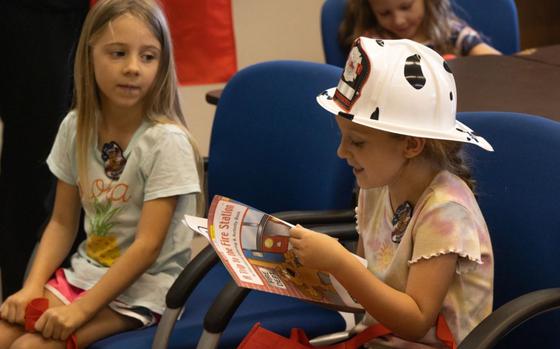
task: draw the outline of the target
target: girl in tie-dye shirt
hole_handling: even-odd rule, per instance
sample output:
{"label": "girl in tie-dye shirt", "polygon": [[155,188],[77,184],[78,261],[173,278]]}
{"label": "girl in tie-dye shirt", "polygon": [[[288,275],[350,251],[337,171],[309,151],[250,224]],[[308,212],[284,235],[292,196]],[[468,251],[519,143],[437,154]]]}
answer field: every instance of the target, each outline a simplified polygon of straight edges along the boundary
{"label": "girl in tie-dye shirt", "polygon": [[338,153],[352,167],[360,190],[357,210],[358,254],[367,259],[367,269],[335,239],[298,226],[291,230],[290,242],[298,259],[303,265],[331,273],[367,311],[366,316],[355,330],[360,331],[370,325],[381,324],[391,333],[368,342],[367,348],[437,348],[450,347],[461,342],[470,331],[491,312],[493,288],[493,254],[488,230],[473,193],[473,181],[462,157],[462,143],[471,143],[491,152],[492,147],[486,140],[455,119],[456,91],[452,74],[441,56],[428,47],[410,40],[378,40],[361,37],[354,44],[338,86],[321,93],[317,99],[320,105],[335,115],[342,135]]}

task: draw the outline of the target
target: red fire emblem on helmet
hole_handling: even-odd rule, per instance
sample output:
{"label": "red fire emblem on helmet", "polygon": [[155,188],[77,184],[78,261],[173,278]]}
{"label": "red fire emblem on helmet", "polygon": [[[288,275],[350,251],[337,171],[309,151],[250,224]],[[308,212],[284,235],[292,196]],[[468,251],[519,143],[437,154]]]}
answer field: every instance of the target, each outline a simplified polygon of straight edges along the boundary
{"label": "red fire emblem on helmet", "polygon": [[361,42],[358,38],[354,43],[349,55],[342,75],[334,95],[334,102],[346,111],[350,111],[361,95],[361,90],[368,78],[371,70],[370,62],[368,57],[361,46]]}

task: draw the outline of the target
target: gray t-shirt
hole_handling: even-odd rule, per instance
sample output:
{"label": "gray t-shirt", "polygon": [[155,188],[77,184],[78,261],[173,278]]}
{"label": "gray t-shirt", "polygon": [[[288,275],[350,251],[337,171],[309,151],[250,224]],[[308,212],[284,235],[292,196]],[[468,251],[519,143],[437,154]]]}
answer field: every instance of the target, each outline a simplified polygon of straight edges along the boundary
{"label": "gray t-shirt", "polygon": [[76,132],[77,118],[75,112],[70,112],[62,122],[47,162],[52,173],[59,179],[71,185],[81,184],[80,198],[85,212],[85,230],[88,238],[80,244],[78,250],[71,258],[71,268],[65,270],[66,278],[71,285],[87,290],[95,285],[113,263],[133,243],[144,202],[165,197],[178,196],[177,206],[159,256],[146,272],[116,299],[131,306],[143,306],[160,315],[165,308],[164,300],[168,289],[190,258],[190,248],[193,232],[180,222],[184,214],[196,215],[196,193],[200,192],[200,188],[193,151],[185,133],[176,125],[144,121],[134,134],[127,148],[123,150],[126,163],[118,179],[111,179],[106,173],[104,161],[96,141],[90,146],[88,168],[88,183],[81,183],[78,178],[76,155]]}

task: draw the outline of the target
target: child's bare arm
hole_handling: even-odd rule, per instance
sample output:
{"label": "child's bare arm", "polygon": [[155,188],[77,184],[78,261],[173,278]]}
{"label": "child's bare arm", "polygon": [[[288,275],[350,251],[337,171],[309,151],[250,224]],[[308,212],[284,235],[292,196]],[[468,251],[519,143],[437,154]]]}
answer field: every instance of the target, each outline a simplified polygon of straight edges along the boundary
{"label": "child's bare arm", "polygon": [[405,292],[398,291],[381,281],[366,268],[353,256],[340,245],[336,240],[322,234],[313,232],[304,228],[298,227],[291,230],[291,242],[300,261],[305,265],[331,273],[370,314],[400,337],[410,340],[416,340],[423,337],[434,324],[438,314],[441,310],[443,300],[454,277],[457,260],[457,254],[448,254],[419,261],[411,266]]}
{"label": "child's bare arm", "polygon": [[331,272],[341,283],[364,307],[374,317],[399,336],[408,340],[417,340],[423,337],[426,333],[435,323],[438,314],[441,310],[442,303],[454,276],[457,259],[457,254],[447,254],[417,262],[410,267],[409,276],[405,293],[401,292],[385,284],[365,268],[353,257],[343,256],[340,261],[339,266]]}
{"label": "child's bare arm", "polygon": [[0,317],[12,323],[23,324],[25,308],[31,299],[43,296],[43,287],[53,273],[60,265],[69,252],[75,239],[80,213],[80,201],[77,187],[59,180],[57,184],[55,201],[52,216],[44,232],[29,274],[24,284],[23,289],[8,298],[0,308]]}
{"label": "child's bare arm", "polygon": [[59,180],[57,184],[55,201],[52,215],[41,239],[29,276],[25,282],[25,286],[37,286],[42,288],[54,272],[68,255],[75,239],[78,226],[81,206],[78,188]]}
{"label": "child's bare arm", "polygon": [[[177,197],[168,197],[147,201],[144,204],[135,240],[122,256],[112,265],[106,273],[93,288],[89,289],[85,295],[66,307],[53,308],[48,310],[37,322],[36,327],[38,331],[61,334],[59,338],[65,339],[78,328],[90,319],[101,309],[112,301],[136,280],[139,276],[145,272],[156,259],[164,242],[177,202]],[[51,327],[47,331],[46,326]]]}
{"label": "child's bare arm", "polygon": [[502,53],[497,50],[493,47],[489,45],[484,43],[480,43],[472,48],[469,52],[468,54],[469,56],[478,55],[501,55]]}

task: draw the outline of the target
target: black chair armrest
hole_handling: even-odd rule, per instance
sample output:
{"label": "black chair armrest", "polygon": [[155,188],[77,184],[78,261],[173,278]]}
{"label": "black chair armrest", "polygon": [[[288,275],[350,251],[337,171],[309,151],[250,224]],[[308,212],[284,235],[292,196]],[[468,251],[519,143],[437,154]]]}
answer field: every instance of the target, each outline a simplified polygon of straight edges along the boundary
{"label": "black chair armrest", "polygon": [[235,312],[251,290],[250,289],[237,286],[234,280],[230,280],[218,295],[209,309],[204,319],[204,330],[208,332],[216,334],[224,331]]}
{"label": "black chair armrest", "polygon": [[330,236],[338,239],[343,244],[350,241],[355,242],[358,240],[358,236],[355,223],[341,223],[339,224],[335,224],[316,226],[311,227],[310,229]]}
{"label": "black chair armrest", "polygon": [[180,314],[183,306],[201,280],[220,259],[210,244],[197,254],[193,259],[183,270],[179,275],[168,291],[166,298],[166,308],[158,325],[152,343],[152,348],[156,349],[163,348],[167,348],[170,336],[175,326],[176,321]]}
{"label": "black chair armrest", "polygon": [[486,349],[493,348],[497,342],[511,331],[526,321],[536,316],[560,307],[560,288],[550,288],[531,292],[521,296],[501,306],[480,323],[462,342],[457,349]]}
{"label": "black chair armrest", "polygon": [[355,211],[352,209],[342,209],[340,210],[327,210],[305,211],[289,211],[275,212],[273,215],[278,218],[293,224],[298,224],[306,226],[315,225],[321,225],[339,223],[350,223],[355,222]]}
{"label": "black chair armrest", "polygon": [[217,105],[221,96],[223,89],[215,89],[217,90],[212,90],[208,92],[207,93],[205,96],[206,102],[212,105]]}

